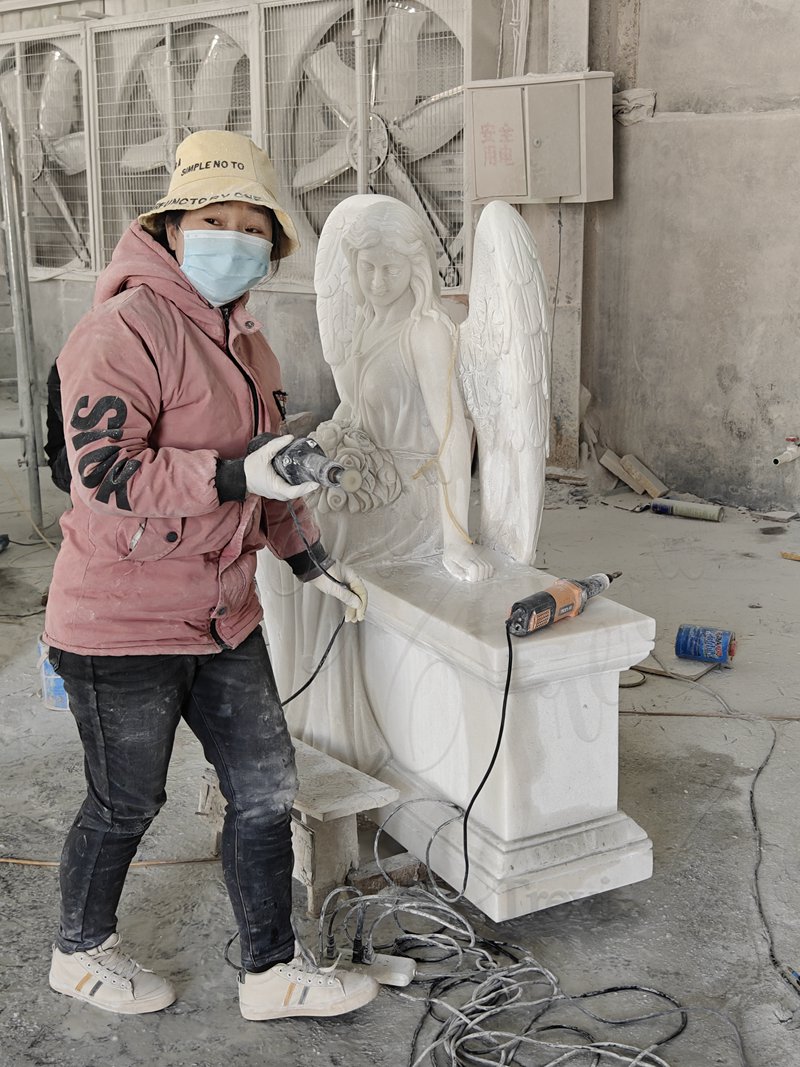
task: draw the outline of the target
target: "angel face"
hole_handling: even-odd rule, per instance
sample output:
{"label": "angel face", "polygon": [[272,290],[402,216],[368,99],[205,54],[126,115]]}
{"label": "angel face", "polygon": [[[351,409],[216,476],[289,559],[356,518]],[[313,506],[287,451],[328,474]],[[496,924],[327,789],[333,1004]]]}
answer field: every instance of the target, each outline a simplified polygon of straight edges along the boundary
{"label": "angel face", "polygon": [[408,258],[396,252],[379,246],[359,250],[356,266],[358,281],[366,300],[376,307],[388,307],[409,291],[412,271],[411,264]]}

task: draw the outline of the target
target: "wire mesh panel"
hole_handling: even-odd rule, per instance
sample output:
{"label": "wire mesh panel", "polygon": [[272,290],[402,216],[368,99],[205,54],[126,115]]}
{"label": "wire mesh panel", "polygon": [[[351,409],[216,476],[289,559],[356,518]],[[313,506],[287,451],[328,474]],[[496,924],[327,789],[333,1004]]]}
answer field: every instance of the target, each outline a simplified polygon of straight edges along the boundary
{"label": "wire mesh panel", "polygon": [[173,166],[176,145],[189,133],[202,129],[223,129],[251,135],[250,58],[247,39],[248,13],[244,11],[197,19],[187,19],[95,31],[93,36],[97,92],[97,112],[104,258],[108,260],[119,237],[132,219],[149,207],[165,193]]}
{"label": "wire mesh panel", "polygon": [[[265,144],[282,179],[285,195],[298,219],[304,250],[281,267],[280,281],[311,282],[317,235],[335,203],[358,190],[360,127],[368,126],[366,189],[400,198],[427,220],[439,254],[439,268],[447,287],[460,285],[463,255],[463,74],[464,4],[455,0],[429,0],[425,3],[378,0],[366,0],[364,34],[355,38],[356,14],[352,0],[308,0],[292,3],[271,3],[265,8],[266,72]],[[366,49],[365,63],[358,65],[358,48]],[[366,70],[360,81],[356,70]]]}
{"label": "wire mesh panel", "polygon": [[29,261],[33,268],[92,268],[87,175],[88,145],[83,115],[84,71],[84,41],[79,33],[0,44],[0,103],[8,119],[21,155],[24,207],[26,212]]}

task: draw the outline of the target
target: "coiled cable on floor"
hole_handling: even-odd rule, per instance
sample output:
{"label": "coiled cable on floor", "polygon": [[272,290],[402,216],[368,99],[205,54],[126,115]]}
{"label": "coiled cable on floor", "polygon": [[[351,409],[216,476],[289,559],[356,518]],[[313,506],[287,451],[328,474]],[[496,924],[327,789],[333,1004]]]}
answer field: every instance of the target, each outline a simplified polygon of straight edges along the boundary
{"label": "coiled cable on floor", "polygon": [[[639,1067],[668,1067],[659,1050],[683,1032],[694,1009],[683,1008],[674,998],[657,989],[632,984],[568,995],[553,973],[522,948],[480,937],[465,916],[418,885],[409,888],[389,887],[372,895],[361,894],[353,886],[333,891],[326,900],[320,920],[320,955],[338,956],[332,929],[338,921],[338,940],[353,940],[354,929],[361,925],[365,960],[378,948],[413,957],[418,963],[417,986],[431,985],[424,996],[391,989],[392,994],[419,1005],[421,998],[425,1008],[412,1040],[408,1065],[504,1065],[521,1064],[518,1054],[535,1052],[549,1057],[535,1062],[543,1067],[572,1063],[583,1065],[622,1063]],[[642,1048],[615,1038],[614,1029],[676,1019],[668,1031]],[[601,998],[624,996],[657,1001],[653,1010],[634,1010],[618,1017],[596,1011],[589,1005]],[[712,1011],[734,1029],[742,1064],[746,1063],[738,1034],[729,1018]],[[587,1019],[612,1033],[592,1033],[586,1026]],[[377,927],[390,927],[382,944],[377,945]]]}
{"label": "coiled cable on floor", "polygon": [[[576,994],[565,992],[556,976],[522,947],[480,936],[465,915],[420,885],[406,888],[390,885],[374,894],[364,894],[354,887],[339,887],[326,897],[319,921],[319,958],[347,958],[347,947],[360,935],[364,962],[373,957],[376,949],[416,959],[418,970],[413,984],[423,992],[387,988],[384,992],[425,1008],[412,1037],[408,1067],[514,1067],[568,1067],[605,1067],[614,1063],[635,1067],[669,1067],[663,1049],[686,1030],[691,1015],[711,1015],[723,1021],[732,1032],[741,1065],[748,1065],[738,1030],[724,1012],[684,1006],[664,991],[637,984],[618,985]],[[622,1037],[621,1030],[657,1025],[662,1032],[638,1046]],[[617,1014],[594,1006],[606,998],[629,1006]]]}

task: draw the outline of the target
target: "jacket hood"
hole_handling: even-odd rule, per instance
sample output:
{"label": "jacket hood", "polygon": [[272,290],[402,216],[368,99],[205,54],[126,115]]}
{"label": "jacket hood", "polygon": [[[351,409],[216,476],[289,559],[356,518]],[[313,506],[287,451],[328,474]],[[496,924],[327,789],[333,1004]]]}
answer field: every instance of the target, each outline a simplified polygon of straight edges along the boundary
{"label": "jacket hood", "polygon": [[98,276],[94,299],[95,307],[111,299],[123,291],[143,285],[175,305],[180,311],[187,315],[208,334],[214,336],[220,332],[220,310],[213,307],[197,292],[183,273],[174,257],[135,221],[125,232],[117,244],[109,264]]}

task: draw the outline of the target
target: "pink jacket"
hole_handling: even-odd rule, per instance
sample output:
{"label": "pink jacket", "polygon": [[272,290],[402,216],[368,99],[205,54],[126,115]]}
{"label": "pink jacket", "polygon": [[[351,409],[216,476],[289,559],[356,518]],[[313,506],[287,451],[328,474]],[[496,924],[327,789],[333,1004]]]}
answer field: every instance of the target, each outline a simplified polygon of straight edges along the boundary
{"label": "pink jacket", "polygon": [[[278,430],[281,417],[274,394],[281,389],[278,362],[241,299],[228,318],[198,295],[172,257],[136,223],[121,238],[109,266],[98,278],[94,307],[75,327],[59,357],[65,434],[72,477],[72,507],[60,519],[64,540],[57,557],[48,599],[44,640],[53,646],[80,654],[113,655],[172,653],[203,654],[238,645],[263,617],[254,582],[256,551],[266,545],[300,575],[317,573],[286,504],[251,495],[221,504],[216,487],[217,459],[241,458],[255,434]],[[293,504],[308,543],[315,546],[320,534],[301,502]]]}

